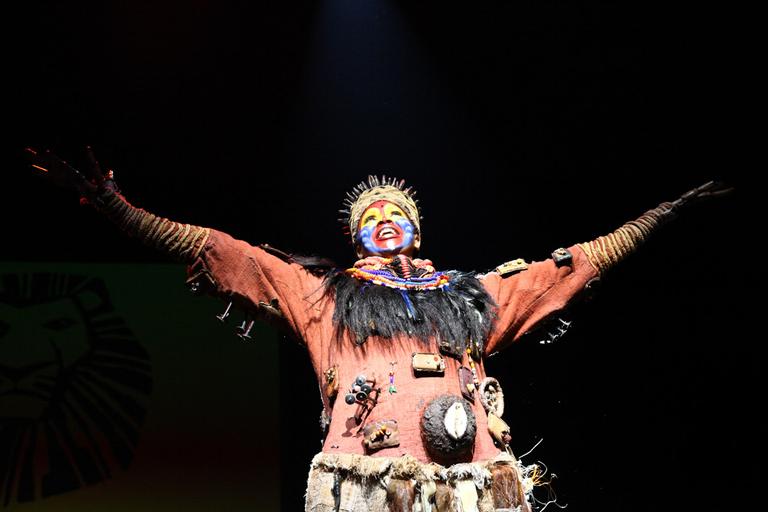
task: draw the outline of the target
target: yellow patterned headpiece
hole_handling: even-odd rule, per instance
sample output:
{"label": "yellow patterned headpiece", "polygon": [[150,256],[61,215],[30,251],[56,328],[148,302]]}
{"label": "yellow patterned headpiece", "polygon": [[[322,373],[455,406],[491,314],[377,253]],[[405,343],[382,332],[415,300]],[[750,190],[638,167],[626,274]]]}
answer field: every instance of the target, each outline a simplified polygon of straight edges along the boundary
{"label": "yellow patterned headpiece", "polygon": [[414,197],[417,193],[410,187],[405,188],[405,181],[390,177],[369,175],[367,180],[355,186],[351,192],[347,192],[347,196],[344,202],[345,208],[339,211],[344,215],[339,220],[347,227],[354,243],[356,238],[361,217],[364,211],[373,203],[380,200],[387,200],[399,206],[413,224],[416,233],[420,233],[420,216],[417,201]]}

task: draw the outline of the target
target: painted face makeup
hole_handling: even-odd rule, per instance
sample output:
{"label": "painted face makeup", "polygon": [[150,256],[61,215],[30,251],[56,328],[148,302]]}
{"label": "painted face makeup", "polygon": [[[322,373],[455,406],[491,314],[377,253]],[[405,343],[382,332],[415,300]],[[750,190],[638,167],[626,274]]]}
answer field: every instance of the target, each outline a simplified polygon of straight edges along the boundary
{"label": "painted face makeup", "polygon": [[395,204],[385,200],[381,200],[373,203],[365,210],[362,216],[358,237],[360,243],[369,254],[386,256],[408,251],[412,249],[415,239],[413,225],[400,208]]}

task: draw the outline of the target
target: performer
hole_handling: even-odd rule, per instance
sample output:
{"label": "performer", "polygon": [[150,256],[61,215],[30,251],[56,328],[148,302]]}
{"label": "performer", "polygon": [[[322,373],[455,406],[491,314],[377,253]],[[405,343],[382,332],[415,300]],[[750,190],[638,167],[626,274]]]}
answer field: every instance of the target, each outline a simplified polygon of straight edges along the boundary
{"label": "performer", "polygon": [[343,270],[322,261],[290,255],[265,245],[253,246],[214,229],[173,222],[132,206],[119,192],[111,172],[104,175],[90,150],[87,178],[51,153],[28,150],[35,166],[60,185],[73,189],[129,235],[189,265],[189,283],[194,290],[224,298],[228,304],[222,320],[236,307],[248,315],[238,331],[246,339],[257,318],[274,321],[288,329],[307,348],[322,393],[324,441],[322,450],[311,462],[305,508],[309,511],[459,511],[529,510],[538,468],[524,465],[511,454],[509,427],[505,422],[502,384],[485,372],[483,358],[501,350],[524,335],[554,320],[553,338],[563,333],[569,324],[556,316],[613,266],[630,254],[658,228],[692,201],[728,192],[711,182],[650,210],[604,237],[553,251],[550,259],[538,262],[511,260],[486,273],[443,271],[430,260],[416,258],[421,245],[421,219],[414,191],[398,179],[371,176],[347,194],[342,219],[355,247],[357,262]]}

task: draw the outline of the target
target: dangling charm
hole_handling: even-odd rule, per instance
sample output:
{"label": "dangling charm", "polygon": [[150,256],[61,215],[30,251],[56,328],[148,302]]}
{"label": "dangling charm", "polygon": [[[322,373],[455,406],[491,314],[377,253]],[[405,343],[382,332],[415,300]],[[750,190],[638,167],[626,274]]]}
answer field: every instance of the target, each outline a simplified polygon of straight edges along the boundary
{"label": "dangling charm", "polygon": [[472,376],[473,384],[475,389],[479,388],[480,383],[478,379],[477,372],[474,361],[472,357],[472,350],[469,346],[466,351],[467,353],[468,361],[470,369]]}
{"label": "dangling charm", "polygon": [[465,366],[461,366],[458,370],[458,377],[462,396],[470,402],[474,403],[474,395],[475,387],[473,381],[473,375],[470,369]]}
{"label": "dangling charm", "polygon": [[395,366],[398,362],[394,361],[390,363],[391,369],[389,373],[389,383],[388,392],[391,394],[397,393],[397,392],[394,381],[395,377]]}

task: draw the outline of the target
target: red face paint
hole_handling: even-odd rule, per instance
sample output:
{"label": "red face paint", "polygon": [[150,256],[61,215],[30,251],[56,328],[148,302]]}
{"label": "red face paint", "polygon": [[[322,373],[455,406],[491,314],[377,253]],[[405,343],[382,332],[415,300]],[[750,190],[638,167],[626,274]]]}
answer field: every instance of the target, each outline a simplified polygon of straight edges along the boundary
{"label": "red face paint", "polygon": [[362,213],[359,229],[359,237],[361,243],[368,253],[383,255],[410,251],[413,247],[414,239],[414,233],[413,226],[400,207],[386,200],[380,200],[373,203]]}

